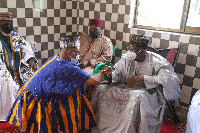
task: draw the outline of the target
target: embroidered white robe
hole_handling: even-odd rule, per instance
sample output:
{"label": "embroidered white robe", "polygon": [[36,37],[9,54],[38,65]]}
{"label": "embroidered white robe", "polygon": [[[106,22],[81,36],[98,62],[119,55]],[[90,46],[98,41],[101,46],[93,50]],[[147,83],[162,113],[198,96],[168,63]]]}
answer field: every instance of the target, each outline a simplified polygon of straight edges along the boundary
{"label": "embroidered white robe", "polygon": [[[114,69],[112,73],[113,78],[113,82],[110,87],[106,84],[102,84],[98,85],[94,92],[91,104],[95,113],[97,122],[97,126],[92,129],[92,133],[159,133],[163,118],[165,107],[165,102],[163,94],[167,100],[177,100],[180,96],[180,91],[179,80],[170,63],[160,56],[147,51],[147,58],[142,62],[137,62],[130,59],[124,56],[115,64]],[[124,85],[133,75],[140,75],[144,76],[144,82],[138,83],[131,87]],[[163,92],[160,86],[162,84]]]}

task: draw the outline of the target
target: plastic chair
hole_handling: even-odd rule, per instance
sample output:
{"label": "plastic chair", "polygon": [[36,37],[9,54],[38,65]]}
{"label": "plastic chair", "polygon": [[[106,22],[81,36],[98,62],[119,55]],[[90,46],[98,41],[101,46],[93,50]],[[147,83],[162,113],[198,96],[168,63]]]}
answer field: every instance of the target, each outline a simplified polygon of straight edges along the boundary
{"label": "plastic chair", "polygon": [[[93,75],[97,74],[99,70],[101,70],[102,69],[104,65],[111,66],[111,62],[107,63],[102,63],[104,62],[97,64],[97,65],[94,70]],[[113,55],[114,55],[116,48],[116,46],[113,46]],[[106,74],[104,77],[105,80],[108,80],[108,76]]]}

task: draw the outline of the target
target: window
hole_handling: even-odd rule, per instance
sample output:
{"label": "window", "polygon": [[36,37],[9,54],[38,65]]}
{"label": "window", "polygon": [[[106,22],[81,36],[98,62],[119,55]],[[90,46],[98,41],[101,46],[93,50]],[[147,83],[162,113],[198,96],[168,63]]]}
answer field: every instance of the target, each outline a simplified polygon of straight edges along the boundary
{"label": "window", "polygon": [[33,6],[36,11],[43,12],[43,0],[35,0],[33,4]]}
{"label": "window", "polygon": [[200,1],[198,0],[131,0],[131,5],[130,18],[129,27],[134,27],[139,28],[150,29],[159,30],[170,31],[174,32],[187,33],[200,34]]}

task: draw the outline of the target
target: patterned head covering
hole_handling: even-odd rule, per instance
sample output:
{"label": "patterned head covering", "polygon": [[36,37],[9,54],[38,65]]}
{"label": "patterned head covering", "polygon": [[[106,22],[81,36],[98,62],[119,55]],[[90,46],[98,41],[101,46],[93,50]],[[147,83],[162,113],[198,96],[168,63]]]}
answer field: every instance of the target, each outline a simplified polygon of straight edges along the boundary
{"label": "patterned head covering", "polygon": [[13,14],[9,12],[0,12],[0,20],[2,20],[13,21]]}
{"label": "patterned head covering", "polygon": [[60,44],[60,48],[79,48],[80,46],[80,41],[79,37],[80,39],[79,35],[67,35],[69,36],[61,37],[59,40]]}
{"label": "patterned head covering", "polygon": [[132,45],[133,45],[142,49],[146,49],[148,45],[149,41],[149,38],[145,36],[141,35],[133,35],[129,43]]}
{"label": "patterned head covering", "polygon": [[99,27],[102,28],[103,26],[103,21],[98,18],[95,18],[90,20],[90,25],[94,25]]}

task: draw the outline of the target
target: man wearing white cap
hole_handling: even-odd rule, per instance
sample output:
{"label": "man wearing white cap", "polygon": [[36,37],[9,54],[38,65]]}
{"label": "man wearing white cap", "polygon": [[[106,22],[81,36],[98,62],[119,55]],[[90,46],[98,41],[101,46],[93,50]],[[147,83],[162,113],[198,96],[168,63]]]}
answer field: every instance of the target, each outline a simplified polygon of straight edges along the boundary
{"label": "man wearing white cap", "polygon": [[68,35],[68,36],[60,38],[60,51],[58,55],[55,55],[49,58],[45,64],[37,71],[34,74],[26,84],[22,86],[17,95],[17,98],[11,109],[7,118],[7,122],[20,127],[21,131],[30,132],[53,133],[57,133],[61,131],[67,133],[77,133],[81,130],[90,129],[96,125],[94,114],[85,93],[84,85],[87,84],[92,85],[96,85],[102,81],[104,76],[111,74],[111,67],[106,66],[97,74],[92,76],[81,69],[78,65],[74,63],[77,55],[79,54],[79,36],[75,35]]}
{"label": "man wearing white cap", "polygon": [[[20,36],[15,32],[13,30],[13,17],[12,13],[8,12],[0,12],[0,121],[5,121],[7,115],[15,99],[17,91],[18,91],[19,87],[23,85],[32,75],[32,71],[28,71],[28,67],[30,67],[34,72],[36,69],[36,65],[37,61],[33,52],[29,44]],[[23,69],[24,67],[24,71],[20,71],[20,69]],[[27,64],[25,65],[22,64]]]}

